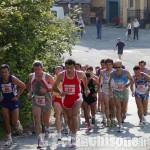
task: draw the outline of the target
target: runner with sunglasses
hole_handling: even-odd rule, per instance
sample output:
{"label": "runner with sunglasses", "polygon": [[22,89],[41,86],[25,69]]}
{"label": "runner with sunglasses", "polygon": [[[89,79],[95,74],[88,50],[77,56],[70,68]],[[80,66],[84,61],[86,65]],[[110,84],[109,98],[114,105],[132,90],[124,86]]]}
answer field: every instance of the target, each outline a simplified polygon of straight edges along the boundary
{"label": "runner with sunglasses", "polygon": [[[115,103],[116,107],[116,111],[117,111],[116,115],[118,122],[118,132],[121,132],[122,130],[122,123],[124,120],[122,119],[126,118],[124,116],[126,113],[127,103],[128,105],[129,92],[128,87],[133,83],[133,79],[129,72],[125,69],[122,69],[122,62],[119,60],[118,60],[114,62],[114,68],[115,70],[110,74],[109,85],[109,91],[110,97],[113,96],[114,96]],[[111,82],[112,84],[112,78],[114,81],[113,91],[112,88]]]}

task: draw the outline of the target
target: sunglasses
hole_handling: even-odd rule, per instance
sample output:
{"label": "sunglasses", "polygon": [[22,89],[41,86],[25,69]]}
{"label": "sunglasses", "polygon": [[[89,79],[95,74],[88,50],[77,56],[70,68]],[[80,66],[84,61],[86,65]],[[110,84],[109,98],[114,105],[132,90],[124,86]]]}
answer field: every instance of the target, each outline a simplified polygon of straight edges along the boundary
{"label": "sunglasses", "polygon": [[118,69],[122,67],[120,66],[118,67],[113,67]]}

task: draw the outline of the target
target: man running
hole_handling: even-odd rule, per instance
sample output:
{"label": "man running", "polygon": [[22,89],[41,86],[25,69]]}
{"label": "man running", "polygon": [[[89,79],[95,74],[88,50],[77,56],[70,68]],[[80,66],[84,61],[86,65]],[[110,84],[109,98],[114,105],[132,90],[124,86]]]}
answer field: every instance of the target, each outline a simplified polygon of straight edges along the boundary
{"label": "man running", "polygon": [[[8,138],[6,144],[4,145],[9,146],[12,142],[11,132],[10,121],[10,112],[12,116],[12,123],[17,131],[22,132],[22,127],[19,120],[18,121],[19,115],[19,102],[18,100],[20,96],[25,89],[26,88],[25,84],[16,77],[14,75],[10,75],[10,69],[8,65],[7,64],[3,64],[0,68],[1,73],[0,82],[0,89],[2,93],[0,101],[1,101],[2,110],[2,114],[4,119],[4,126],[7,133]],[[17,87],[19,87],[19,91],[17,93]]]}
{"label": "man running", "polygon": [[91,123],[94,124],[95,124],[95,120],[96,108],[97,97],[97,93],[99,89],[99,83],[93,78],[92,78],[90,73],[86,73],[86,75],[88,83],[88,87],[90,91],[90,95],[89,93],[87,97],[84,92],[85,91],[84,89],[84,85],[81,83],[83,98],[83,107],[85,120],[87,125],[86,126],[86,127],[89,131],[91,128],[90,122],[89,119],[89,106],[91,111],[92,116],[92,120]]}
{"label": "man running", "polygon": [[139,66],[141,70],[141,72],[143,72],[149,75],[150,75],[150,71],[147,67],[146,69],[146,62],[142,60],[140,61],[139,62]]}
{"label": "man running", "polygon": [[131,86],[132,95],[135,96],[136,104],[137,104],[138,114],[140,120],[139,125],[142,126],[146,121],[144,117],[145,115],[143,114],[147,114],[148,101],[149,95],[150,86],[149,88],[150,80],[150,78],[146,73],[142,72],[141,71],[139,66],[136,66],[132,69],[134,70],[134,74],[133,78],[134,78],[135,89],[134,91],[133,84]]}
{"label": "man running", "polygon": [[[80,83],[81,79],[84,83],[85,89],[85,94],[88,95],[89,93],[89,91],[87,85],[87,79],[84,73],[85,72],[75,70],[75,62],[73,59],[69,59],[65,61],[65,66],[66,70],[60,73],[57,78],[53,86],[53,90],[63,96],[63,102],[64,110],[67,116],[68,123],[70,131],[72,132],[71,135],[71,147],[76,147],[76,135],[78,127],[78,118],[79,110],[81,106],[82,101],[82,97]],[[58,87],[58,86],[62,81],[62,92]]]}
{"label": "man running", "polygon": [[[103,99],[105,110],[105,114],[107,119],[106,124],[107,127],[114,126],[115,124],[115,108],[114,101],[113,97],[110,97],[109,94],[109,87],[108,83],[110,76],[110,75],[113,70],[113,60],[111,59],[106,59],[105,62],[106,69],[101,70],[100,75],[100,83],[102,86],[102,93]],[[111,120],[110,117],[110,113],[111,115]]]}
{"label": "man running", "polygon": [[[65,127],[66,131],[65,130],[65,134],[68,134],[69,131],[68,130],[67,122],[65,116],[64,112],[63,114],[63,109],[62,98],[58,93],[54,92],[54,104],[55,118],[55,122],[58,135],[57,133],[58,142],[59,140],[60,142],[62,138],[61,131],[61,118],[64,114]],[[63,67],[61,66],[56,66],[54,72],[55,72],[54,75],[55,73],[54,77],[54,81],[56,81],[58,74],[63,71]],[[62,86],[61,82],[58,86],[58,87],[61,91],[62,88]]]}
{"label": "man running", "polygon": [[[133,83],[133,79],[129,72],[127,70],[123,69],[122,68],[122,62],[119,60],[118,60],[114,62],[114,68],[115,70],[110,74],[109,85],[109,89],[110,97],[113,96],[114,96],[115,103],[117,112],[116,116],[117,118],[119,127],[118,132],[120,132],[122,131],[122,127],[121,125],[124,120],[123,119],[125,118],[126,114],[126,110],[128,102],[129,94],[129,92],[128,87]],[[114,80],[114,85],[112,90],[111,82],[112,84],[112,79]],[[128,81],[129,79],[129,83]]]}
{"label": "man running", "polygon": [[43,120],[45,127],[45,131],[48,132],[49,132],[49,124],[51,105],[51,97],[49,92],[53,91],[52,90],[52,86],[54,82],[54,80],[52,76],[47,73],[43,72],[43,65],[41,61],[37,61],[33,63],[33,69],[34,73],[31,73],[29,76],[29,81],[28,86],[29,84],[30,90],[28,95],[32,100],[32,114],[34,118],[35,122],[35,131],[38,136],[38,147],[36,148],[42,148],[44,145],[42,137],[41,124],[41,115],[43,116]]}

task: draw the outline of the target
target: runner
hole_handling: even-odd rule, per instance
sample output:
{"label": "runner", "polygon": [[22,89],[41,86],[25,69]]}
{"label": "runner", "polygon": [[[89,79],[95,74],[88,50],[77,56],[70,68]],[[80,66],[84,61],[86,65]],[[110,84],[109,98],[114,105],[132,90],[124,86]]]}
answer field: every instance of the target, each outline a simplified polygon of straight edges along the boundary
{"label": "runner", "polygon": [[[102,97],[102,86],[100,86],[100,88],[98,92],[98,106],[97,111],[100,112],[101,112],[102,116],[102,123],[106,123],[106,118],[104,109],[104,105]],[[96,72],[96,74],[99,78],[100,74],[100,71],[104,69],[105,69],[106,65],[105,67],[105,59],[102,59],[100,62],[100,67]],[[99,82],[100,84],[100,81]]]}
{"label": "runner", "polygon": [[[61,118],[63,115],[63,109],[62,98],[58,93],[54,92],[54,104],[55,118],[55,122],[58,135],[57,134],[58,141],[61,141],[62,137],[61,132]],[[63,67],[61,66],[56,66],[54,71],[55,73],[54,80],[56,81],[58,74],[63,71]],[[66,121],[67,123],[66,118],[64,118],[65,122],[65,129],[67,130],[66,133],[67,135],[69,131],[68,132],[68,127]],[[62,86],[61,82],[58,86],[58,87],[61,91],[62,88]]]}
{"label": "runner", "polygon": [[91,127],[89,119],[89,105],[91,109],[92,119],[91,123],[94,124],[95,124],[95,120],[96,108],[97,96],[97,92],[99,88],[99,84],[95,79],[91,77],[90,73],[86,73],[87,80],[88,84],[88,87],[90,91],[90,93],[87,97],[84,92],[85,90],[84,91],[84,87],[83,83],[81,83],[83,98],[83,103],[84,115],[87,126],[86,127],[89,131],[91,128]]}
{"label": "runner", "polygon": [[133,68],[134,72],[134,77],[133,75],[135,87],[135,91],[134,92],[133,83],[131,86],[132,95],[135,96],[136,104],[137,104],[138,114],[140,120],[139,125],[142,126],[146,121],[145,117],[144,117],[145,115],[143,114],[147,114],[148,101],[149,97],[150,83],[150,77],[145,73],[141,72],[140,67],[138,66],[136,66]]}
{"label": "runner", "polygon": [[41,114],[43,117],[43,122],[45,127],[45,131],[48,132],[49,132],[49,124],[51,105],[51,98],[50,93],[52,90],[52,86],[54,82],[53,77],[50,75],[44,72],[43,71],[43,65],[41,61],[35,61],[33,64],[33,69],[34,73],[31,73],[29,76],[29,82],[28,84],[30,88],[29,94],[28,95],[29,97],[32,101],[32,114],[34,118],[35,122],[35,131],[38,136],[38,147],[36,148],[42,148],[44,145],[42,137],[41,124]]}
{"label": "runner", "polygon": [[[118,132],[121,132],[122,130],[122,121],[123,123],[125,116],[126,118],[126,110],[128,102],[129,92],[128,87],[133,83],[133,79],[129,72],[125,69],[122,69],[122,62],[119,60],[118,60],[114,62],[114,65],[115,71],[114,71],[110,74],[109,85],[109,89],[110,97],[113,96],[114,96],[115,104],[117,112],[116,117],[117,117],[118,125]],[[114,81],[114,86],[112,91],[112,84],[111,86],[112,78]],[[128,81],[129,79],[129,83]]]}
{"label": "runner", "polygon": [[[63,96],[63,102],[64,110],[67,116],[68,123],[70,131],[72,132],[71,135],[71,147],[76,147],[76,135],[78,127],[78,116],[79,110],[81,106],[82,100],[82,96],[81,92],[80,81],[82,80],[85,86],[85,94],[87,95],[89,94],[89,90],[87,86],[87,79],[84,73],[85,72],[75,70],[75,62],[73,59],[69,59],[65,61],[65,64],[66,70],[62,72],[58,75],[57,79],[54,84],[53,89],[56,92]],[[62,81],[62,87],[63,87],[62,91],[57,87]]]}
{"label": "runner", "polygon": [[[12,123],[17,131],[22,133],[23,128],[22,127],[19,120],[19,98],[22,93],[25,89],[26,88],[25,84],[16,77],[15,76],[10,74],[10,69],[8,65],[7,64],[3,64],[0,68],[1,73],[0,82],[1,97],[0,101],[1,101],[2,110],[2,114],[4,119],[4,126],[7,133],[7,141],[5,145],[6,146],[10,146],[12,142],[11,132],[10,119],[10,113],[12,116]],[[19,87],[19,91],[17,91],[17,87]]]}
{"label": "runner", "polygon": [[141,71],[142,72],[143,72],[149,75],[150,75],[150,71],[147,67],[146,69],[146,62],[142,60],[138,62],[140,63],[139,64]]}
{"label": "runner", "polygon": [[[105,114],[107,119],[106,124],[107,127],[114,126],[115,124],[115,106],[113,97],[110,97],[109,94],[109,88],[108,83],[110,76],[110,74],[113,70],[113,60],[111,59],[106,59],[105,62],[106,69],[101,70],[100,75],[100,83],[102,86],[102,93],[103,99],[102,97],[104,104],[105,110]],[[111,117],[110,119],[110,115],[111,113]]]}

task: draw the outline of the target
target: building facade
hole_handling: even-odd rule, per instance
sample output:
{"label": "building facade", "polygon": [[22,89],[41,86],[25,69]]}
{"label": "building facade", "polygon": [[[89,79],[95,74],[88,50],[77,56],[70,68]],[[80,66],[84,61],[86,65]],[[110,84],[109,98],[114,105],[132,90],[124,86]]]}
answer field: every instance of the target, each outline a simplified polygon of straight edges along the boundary
{"label": "building facade", "polygon": [[105,23],[110,24],[114,22],[114,18],[119,18],[120,22],[119,21],[120,26],[126,27],[127,24],[129,20],[131,21],[136,18],[138,19],[140,23],[142,28],[149,28],[150,24],[150,0],[60,0],[59,3],[59,4],[65,8],[66,12],[68,11],[68,4],[74,5],[78,5],[82,8],[83,12],[82,15],[84,20],[86,24],[94,24],[96,20],[96,16],[102,17],[101,18],[103,23]]}

